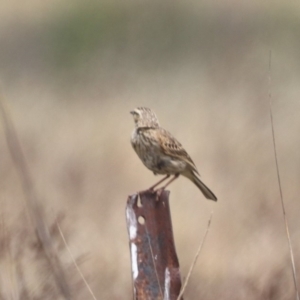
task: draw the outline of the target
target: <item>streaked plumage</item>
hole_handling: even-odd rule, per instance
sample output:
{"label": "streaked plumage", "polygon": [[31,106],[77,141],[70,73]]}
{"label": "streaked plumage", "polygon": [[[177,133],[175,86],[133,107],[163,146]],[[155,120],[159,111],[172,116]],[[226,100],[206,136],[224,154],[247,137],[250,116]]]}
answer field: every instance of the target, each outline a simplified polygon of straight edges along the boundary
{"label": "streaked plumage", "polygon": [[[207,199],[217,200],[216,196],[210,190],[199,178],[199,173],[194,163],[191,158],[180,143],[167,131],[160,126],[156,115],[151,109],[143,107],[138,107],[131,112],[135,122],[135,127],[131,137],[131,143],[134,149],[146,167],[156,174],[168,175],[172,175],[176,176],[169,183],[180,175],[184,176],[191,180],[202,192]],[[169,184],[167,183],[164,187],[165,187]]]}

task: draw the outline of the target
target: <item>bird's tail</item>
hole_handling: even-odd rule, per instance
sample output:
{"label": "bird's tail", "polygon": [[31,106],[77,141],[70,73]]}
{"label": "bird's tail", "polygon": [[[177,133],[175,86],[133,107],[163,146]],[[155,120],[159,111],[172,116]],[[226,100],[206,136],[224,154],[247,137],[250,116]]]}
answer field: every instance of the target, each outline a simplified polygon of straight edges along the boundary
{"label": "bird's tail", "polygon": [[199,178],[194,172],[190,172],[186,174],[181,174],[184,176],[190,179],[201,191],[206,198],[215,201],[217,201],[217,197],[214,194]]}

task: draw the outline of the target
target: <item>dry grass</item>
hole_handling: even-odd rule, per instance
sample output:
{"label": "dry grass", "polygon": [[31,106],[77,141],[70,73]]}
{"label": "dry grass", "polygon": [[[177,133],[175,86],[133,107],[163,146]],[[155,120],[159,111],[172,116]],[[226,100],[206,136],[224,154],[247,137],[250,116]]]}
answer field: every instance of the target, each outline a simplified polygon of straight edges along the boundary
{"label": "dry grass", "polygon": [[[11,17],[1,29],[0,40],[1,45],[0,56],[1,77],[10,112],[23,147],[37,192],[42,198],[41,202],[55,247],[62,262],[74,299],[89,299],[90,296],[74,266],[56,226],[56,218],[62,211],[66,217],[60,223],[71,252],[80,262],[80,268],[98,299],[131,299],[130,259],[124,209],[128,194],[148,186],[157,180],[141,164],[131,148],[129,138],[133,125],[129,111],[137,105],[147,105],[156,111],[162,124],[180,139],[198,166],[204,181],[217,194],[219,201],[215,204],[205,200],[193,185],[183,178],[171,186],[171,204],[174,234],[183,277],[187,274],[200,239],[205,233],[208,217],[213,207],[214,219],[185,294],[185,299],[212,299],[295,300],[292,275],[276,176],[269,116],[268,89],[268,53],[272,49],[272,82],[273,112],[283,191],[295,255],[296,267],[299,271],[299,187],[299,130],[300,122],[298,42],[297,34],[299,11],[288,4],[279,8],[255,5],[250,9],[222,7],[207,4],[196,11],[195,4],[167,7],[150,6],[146,9],[131,2],[124,10],[117,6],[101,13],[120,17],[118,24],[113,26],[113,32],[122,32],[116,39],[109,31],[110,25],[98,16],[93,26],[101,29],[102,40],[91,43],[82,38],[90,34],[77,35],[80,42],[94,49],[86,53],[75,45],[67,64],[56,64],[63,56],[55,56],[63,51],[59,33],[69,33],[68,26],[79,24],[75,13],[63,15],[70,23],[63,23],[59,6],[43,20],[34,20],[24,17],[22,26]],[[0,145],[0,205],[1,209],[0,260],[0,299],[59,299],[48,267],[26,213],[22,188],[4,138],[4,128],[0,125],[1,134]],[[82,27],[88,18],[80,18]]]}

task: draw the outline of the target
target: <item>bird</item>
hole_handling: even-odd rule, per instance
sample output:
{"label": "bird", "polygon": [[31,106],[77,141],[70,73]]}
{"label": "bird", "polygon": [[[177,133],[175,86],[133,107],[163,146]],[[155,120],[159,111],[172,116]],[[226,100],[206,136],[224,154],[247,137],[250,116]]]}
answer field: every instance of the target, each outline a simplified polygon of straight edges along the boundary
{"label": "bird", "polygon": [[217,201],[217,198],[214,194],[200,179],[200,175],[195,164],[180,142],[170,133],[162,127],[160,125],[157,116],[152,109],[145,107],[138,107],[129,112],[132,114],[135,125],[135,127],[131,135],[131,143],[133,148],[145,166],[155,174],[153,175],[167,175],[148,189],[152,190],[171,176],[174,176],[159,190],[164,190],[167,186],[181,175],[192,181],[200,190],[207,199]]}

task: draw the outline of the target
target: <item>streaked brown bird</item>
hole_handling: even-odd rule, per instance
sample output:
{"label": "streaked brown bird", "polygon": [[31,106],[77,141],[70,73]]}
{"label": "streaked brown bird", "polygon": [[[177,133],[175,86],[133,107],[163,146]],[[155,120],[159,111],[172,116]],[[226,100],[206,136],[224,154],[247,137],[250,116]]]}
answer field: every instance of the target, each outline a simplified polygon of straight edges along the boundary
{"label": "streaked brown bird", "polygon": [[199,173],[194,163],[191,158],[180,143],[167,131],[160,126],[156,114],[151,109],[143,107],[139,107],[130,112],[133,116],[135,124],[135,128],[132,133],[131,140],[131,144],[139,157],[147,168],[151,170],[155,174],[167,175],[149,189],[153,189],[172,175],[175,175],[161,189],[163,190],[181,174],[191,180],[201,191],[206,198],[217,201],[216,197],[213,193],[200,179]]}

